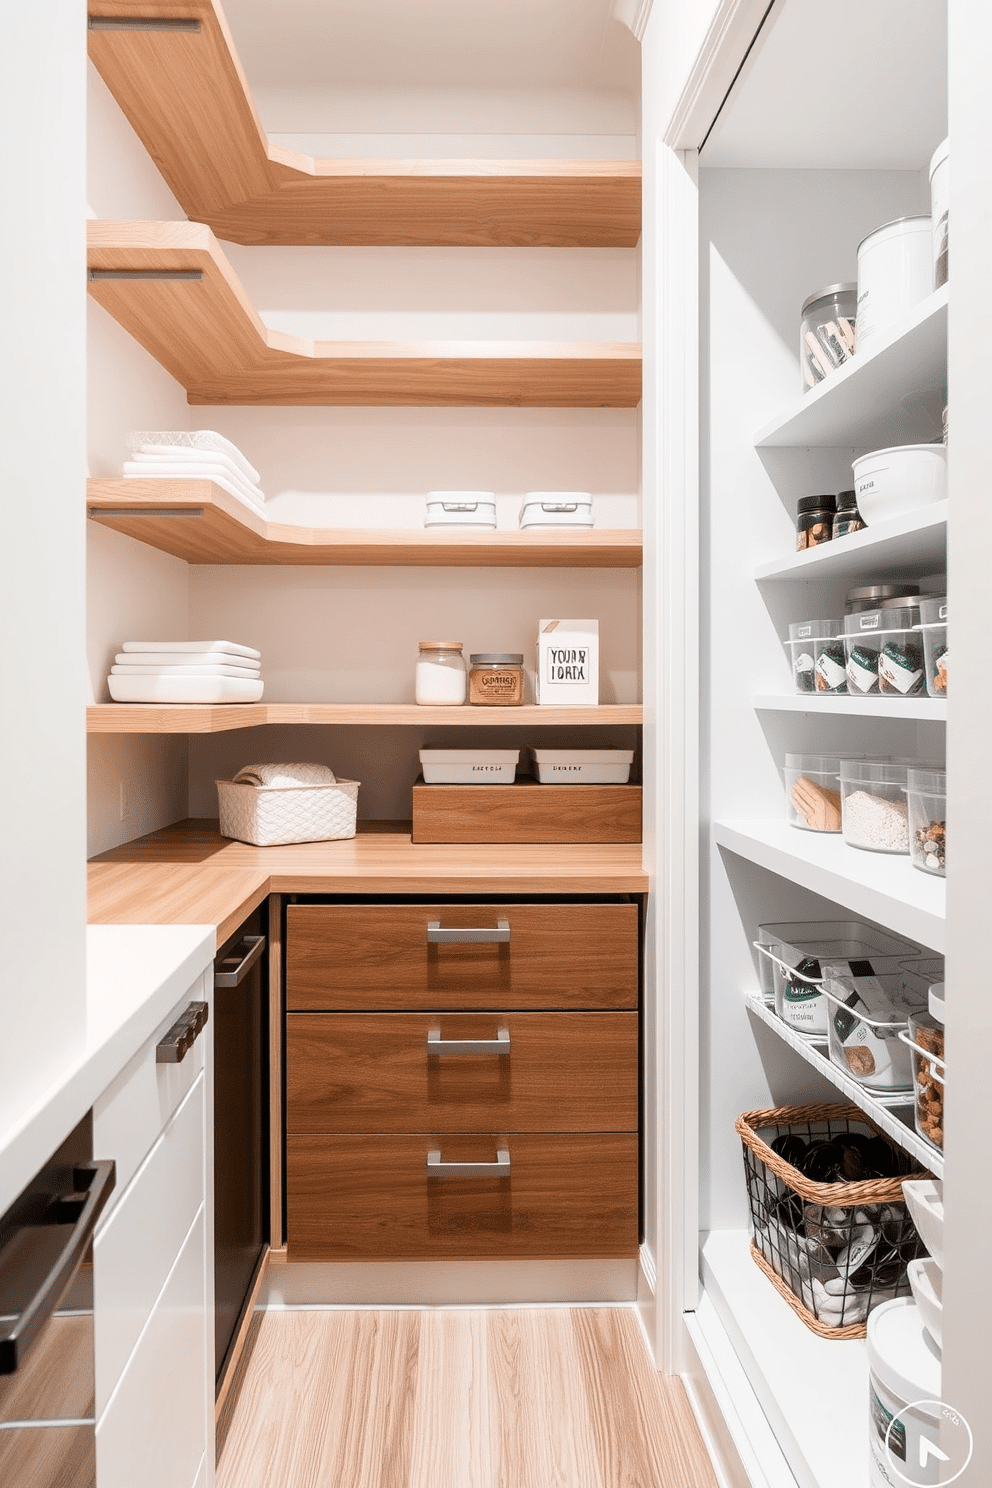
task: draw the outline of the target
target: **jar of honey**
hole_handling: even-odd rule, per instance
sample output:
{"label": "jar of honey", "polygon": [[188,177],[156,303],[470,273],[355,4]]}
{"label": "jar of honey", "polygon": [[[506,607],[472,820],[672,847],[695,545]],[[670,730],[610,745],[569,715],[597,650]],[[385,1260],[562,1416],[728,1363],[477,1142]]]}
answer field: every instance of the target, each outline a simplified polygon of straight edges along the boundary
{"label": "jar of honey", "polygon": [[522,653],[481,653],[470,655],[469,692],[469,703],[473,705],[492,706],[518,706],[524,703],[524,677]]}

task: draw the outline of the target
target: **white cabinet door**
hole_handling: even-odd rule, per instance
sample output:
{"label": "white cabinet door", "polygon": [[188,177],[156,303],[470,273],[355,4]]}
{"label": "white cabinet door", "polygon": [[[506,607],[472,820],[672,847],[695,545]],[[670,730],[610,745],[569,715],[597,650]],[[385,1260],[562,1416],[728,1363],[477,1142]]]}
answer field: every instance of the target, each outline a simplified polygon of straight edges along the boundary
{"label": "white cabinet door", "polygon": [[207,1354],[206,1237],[205,1210],[201,1207],[116,1391],[98,1423],[96,1434],[98,1488],[193,1488],[202,1467],[207,1433],[208,1396],[203,1386]]}

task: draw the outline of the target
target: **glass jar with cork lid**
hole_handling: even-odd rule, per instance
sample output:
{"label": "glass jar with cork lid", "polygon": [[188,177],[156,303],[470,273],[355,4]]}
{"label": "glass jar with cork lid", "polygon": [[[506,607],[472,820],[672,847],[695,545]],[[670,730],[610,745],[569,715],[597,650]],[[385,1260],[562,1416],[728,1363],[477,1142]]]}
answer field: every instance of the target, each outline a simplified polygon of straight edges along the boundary
{"label": "glass jar with cork lid", "polygon": [[419,652],[415,675],[415,700],[418,705],[431,706],[457,706],[465,704],[467,679],[461,641],[419,641]]}
{"label": "glass jar with cork lid", "polygon": [[522,653],[478,653],[470,655],[469,692],[469,704],[487,706],[518,706],[524,703],[524,677]]}

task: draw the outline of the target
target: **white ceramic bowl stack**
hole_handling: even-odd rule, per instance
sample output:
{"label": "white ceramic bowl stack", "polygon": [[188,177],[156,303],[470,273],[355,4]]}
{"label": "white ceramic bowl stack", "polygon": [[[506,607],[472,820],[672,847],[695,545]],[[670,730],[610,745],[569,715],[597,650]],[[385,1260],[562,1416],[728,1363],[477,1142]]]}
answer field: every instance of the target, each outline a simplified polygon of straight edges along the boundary
{"label": "white ceramic bowl stack", "polygon": [[925,1327],[939,1348],[942,1344],[942,1285],[943,1263],[943,1184],[937,1180],[908,1180],[903,1186],[903,1194],[911,1217],[924,1244],[931,1256],[910,1261],[907,1270],[910,1286]]}

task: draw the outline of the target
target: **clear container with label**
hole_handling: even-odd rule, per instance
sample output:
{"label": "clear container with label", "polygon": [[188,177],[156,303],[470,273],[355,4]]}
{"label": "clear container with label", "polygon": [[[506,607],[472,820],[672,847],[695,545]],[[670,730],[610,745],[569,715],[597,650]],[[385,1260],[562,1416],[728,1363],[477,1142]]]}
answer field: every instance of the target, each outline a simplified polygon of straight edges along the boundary
{"label": "clear container with label", "polygon": [[808,391],[854,355],[857,308],[857,283],[840,283],[827,286],[810,295],[801,306],[800,355],[804,391]]}
{"label": "clear container with label", "polygon": [[906,794],[908,764],[899,761],[843,759],[840,768],[842,824],[844,839],[850,846],[874,852],[909,855],[909,827]]}
{"label": "clear container with label", "polygon": [[908,1032],[910,1015],[922,1012],[927,1005],[929,983],[925,975],[904,967],[892,972],[864,974],[856,962],[849,976],[833,974],[825,979],[822,990],[831,1007],[828,1019],[828,1043],[831,1062],[865,1088],[880,1092],[911,1091],[913,1083],[910,1051],[899,1033]]}
{"label": "clear container with label", "polygon": [[789,638],[786,645],[791,665],[796,693],[813,693],[827,689],[820,687],[816,672],[816,661],[820,644],[835,641],[838,634],[837,622],[826,620],[805,620],[791,623],[789,627]]}
{"label": "clear container with label", "polygon": [[848,693],[843,621],[824,621],[819,623],[813,646],[815,692],[826,695],[840,695]]}
{"label": "clear container with label", "polygon": [[948,606],[946,597],[942,596],[920,601],[921,622],[919,628],[923,639],[925,671],[927,692],[931,697],[946,698],[948,694],[948,661],[947,628]]}
{"label": "clear container with label", "polygon": [[848,691],[857,695],[880,694],[911,696],[924,691],[925,679],[923,647],[918,629],[919,608],[908,605],[860,612],[847,616],[845,622],[845,648]]}
{"label": "clear container with label", "polygon": [[907,771],[907,797],[909,818],[910,854],[913,865],[923,871],[939,876],[946,876],[946,772],[912,767]]}
{"label": "clear container with label", "polygon": [[467,680],[461,642],[445,641],[420,641],[415,677],[415,700],[418,705],[431,706],[458,706],[465,703]]}
{"label": "clear container with label", "polygon": [[860,921],[825,922],[791,922],[760,925],[754,945],[759,952],[759,974],[763,997],[794,1031],[821,1041],[826,1038],[829,1003],[820,993],[826,976],[851,974],[851,962],[870,961],[872,975],[898,973],[902,961],[919,954],[918,946]]}
{"label": "clear container with label", "polygon": [[805,830],[833,833],[841,832],[841,807],[840,800],[839,759],[818,755],[786,754],[784,776],[787,819],[792,826]]}

